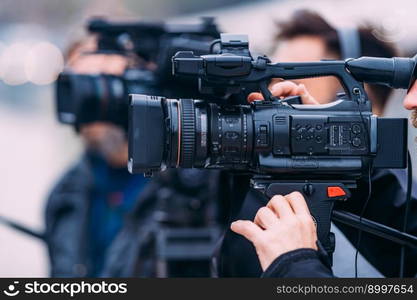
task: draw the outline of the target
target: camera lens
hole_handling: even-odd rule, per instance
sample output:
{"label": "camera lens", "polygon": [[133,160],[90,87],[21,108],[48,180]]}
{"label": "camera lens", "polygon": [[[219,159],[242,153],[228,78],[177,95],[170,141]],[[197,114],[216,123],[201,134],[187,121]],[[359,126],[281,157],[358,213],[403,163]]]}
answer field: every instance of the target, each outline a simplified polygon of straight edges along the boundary
{"label": "camera lens", "polygon": [[78,74],[66,72],[60,74],[57,81],[56,90],[57,112],[59,122],[67,124],[73,124],[77,126],[81,124],[89,123],[97,121],[107,121],[121,126],[127,128],[128,98],[128,93],[155,93],[155,81],[152,73],[145,70],[133,70],[130,72],[126,72],[123,76],[119,76],[106,74]]}
{"label": "camera lens", "polygon": [[172,167],[191,168],[209,167],[213,165],[221,165],[226,167],[232,165],[235,169],[244,168],[250,160],[252,148],[252,119],[249,106],[230,106],[222,107],[215,104],[193,99],[171,99],[142,95],[131,95],[129,137],[132,142],[129,143],[129,170],[134,173],[157,171]]}
{"label": "camera lens", "polygon": [[120,114],[127,114],[127,100],[125,94],[127,87],[122,77],[110,75],[84,75],[78,74],[64,73],[59,76],[57,83],[57,108],[58,118],[60,122],[68,124],[80,124],[92,122],[100,120],[105,121],[110,121],[121,125],[123,122]]}

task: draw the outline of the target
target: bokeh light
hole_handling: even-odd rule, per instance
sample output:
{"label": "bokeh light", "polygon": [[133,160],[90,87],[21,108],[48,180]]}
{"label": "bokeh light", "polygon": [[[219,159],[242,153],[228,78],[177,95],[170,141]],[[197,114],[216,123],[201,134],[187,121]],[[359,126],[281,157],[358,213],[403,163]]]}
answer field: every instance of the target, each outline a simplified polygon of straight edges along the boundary
{"label": "bokeh light", "polygon": [[52,83],[57,77],[62,70],[64,66],[64,59],[62,54],[60,50],[54,45],[48,42],[41,42],[33,45],[29,50],[25,58],[24,67],[25,65],[25,73],[28,81],[38,85],[48,84]]}
{"label": "bokeh light", "polygon": [[58,47],[51,43],[46,41],[34,42],[15,42],[8,45],[0,43],[0,77],[7,85],[20,85],[29,82],[40,85],[51,84],[62,70],[64,65],[64,61],[62,53]]}
{"label": "bokeh light", "polygon": [[17,42],[11,44],[5,48],[2,52],[0,56],[0,75],[2,79],[6,84],[13,85],[19,85],[28,82],[24,66],[27,53],[29,45],[22,42]]}

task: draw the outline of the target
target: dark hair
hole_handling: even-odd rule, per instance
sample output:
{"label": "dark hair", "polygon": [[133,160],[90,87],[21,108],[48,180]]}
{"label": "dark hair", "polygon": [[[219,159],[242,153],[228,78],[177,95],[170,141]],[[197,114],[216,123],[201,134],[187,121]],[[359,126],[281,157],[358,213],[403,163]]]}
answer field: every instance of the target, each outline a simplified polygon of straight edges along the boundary
{"label": "dark hair", "polygon": [[[322,17],[318,13],[308,10],[296,10],[289,21],[276,23],[279,31],[276,36],[277,40],[289,40],[303,35],[316,36],[322,38],[328,51],[341,57],[341,50],[337,30],[332,26]],[[358,27],[361,46],[361,56],[390,57],[397,56],[397,51],[395,47],[392,43],[378,39],[374,34],[376,27],[369,24]],[[377,100],[378,105],[383,109],[385,106],[392,90],[386,86],[369,85],[370,90]],[[384,32],[378,29],[378,37],[383,36]]]}

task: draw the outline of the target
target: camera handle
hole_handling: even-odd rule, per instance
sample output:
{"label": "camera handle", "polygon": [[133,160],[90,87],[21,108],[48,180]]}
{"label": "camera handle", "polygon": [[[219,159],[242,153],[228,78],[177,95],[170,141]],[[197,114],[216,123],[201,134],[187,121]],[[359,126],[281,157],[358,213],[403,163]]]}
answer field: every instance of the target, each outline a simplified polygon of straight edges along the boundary
{"label": "camera handle", "polygon": [[285,195],[295,191],[300,192],[305,198],[313,219],[316,225],[318,239],[327,253],[331,262],[333,253],[335,249],[335,240],[334,235],[330,230],[334,201],[344,201],[348,199],[351,194],[348,188],[352,188],[356,187],[355,181],[346,181],[342,183],[340,180],[336,181],[328,180],[281,180],[267,179],[259,177],[254,177],[251,181],[251,186],[255,189],[259,191],[269,199],[276,195]]}

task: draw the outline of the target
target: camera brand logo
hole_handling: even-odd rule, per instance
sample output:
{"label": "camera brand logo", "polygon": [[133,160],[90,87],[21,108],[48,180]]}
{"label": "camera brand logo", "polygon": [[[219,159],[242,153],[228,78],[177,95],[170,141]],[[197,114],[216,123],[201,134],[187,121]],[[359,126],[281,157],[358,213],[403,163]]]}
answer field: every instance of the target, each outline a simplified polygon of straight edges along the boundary
{"label": "camera brand logo", "polygon": [[20,282],[18,281],[14,281],[12,285],[11,283],[8,287],[8,289],[3,291],[4,294],[8,296],[13,297],[19,294],[20,292],[20,291],[16,289],[16,285]]}

